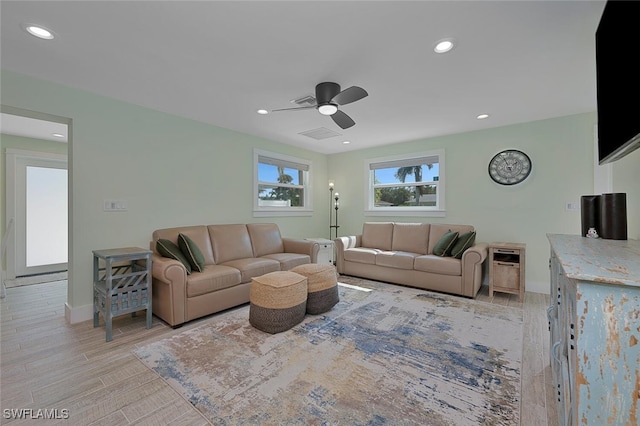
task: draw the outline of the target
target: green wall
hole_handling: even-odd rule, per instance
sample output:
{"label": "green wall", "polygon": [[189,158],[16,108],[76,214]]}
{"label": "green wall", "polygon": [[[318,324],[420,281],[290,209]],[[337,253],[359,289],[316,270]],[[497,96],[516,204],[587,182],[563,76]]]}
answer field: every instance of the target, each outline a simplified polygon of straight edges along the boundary
{"label": "green wall", "polygon": [[[471,224],[476,228],[478,241],[487,242],[500,241],[527,243],[526,266],[526,287],[528,291],[549,293],[548,266],[549,250],[546,233],[580,234],[581,228],[580,211],[566,211],[566,202],[580,202],[581,195],[591,194],[593,190],[593,157],[595,112],[441,137],[419,140],[329,156],[329,174],[340,194],[340,230],[342,235],[360,234],[363,221],[392,221],[459,224]],[[365,159],[432,150],[445,149],[446,189],[446,217],[391,217],[367,216],[365,212]],[[639,177],[640,150],[613,165],[614,192],[627,192],[628,204],[629,238],[638,238],[640,232]],[[516,148],[530,155],[533,164],[532,173],[524,183],[513,186],[501,186],[491,180],[487,171],[489,160],[498,152],[507,148]]]}
{"label": "green wall", "polygon": [[[69,165],[71,209],[69,285],[68,307],[82,309],[80,317],[85,317],[92,303],[92,250],[128,246],[148,247],[153,229],[185,225],[223,223],[278,222],[284,237],[328,237],[328,210],[324,208],[324,192],[315,187],[313,202],[316,212],[310,217],[253,218],[252,214],[253,168],[253,148],[258,148],[311,160],[313,164],[315,186],[327,181],[327,159],[324,155],[148,109],[2,70],[2,104],[17,108],[43,112],[72,119],[72,137],[70,142]],[[128,212],[103,212],[103,199],[123,199],[128,201]]]}
{"label": "green wall", "polygon": [[[183,225],[272,221],[280,225],[283,235],[295,237],[328,237],[329,216],[327,181],[333,179],[341,196],[340,235],[360,232],[364,220],[394,220],[473,224],[477,228],[479,241],[514,241],[527,243],[527,290],[548,293],[548,248],[545,233],[578,233],[580,229],[580,212],[565,210],[565,201],[580,201],[580,196],[593,192],[593,133],[595,114],[591,113],[398,144],[328,156],[148,109],[3,70],[1,78],[1,104],[73,119],[69,156],[71,189],[70,274],[68,305],[84,319],[89,318],[92,301],[92,250],[131,245],[147,247],[153,229]],[[445,148],[447,177],[446,196],[447,217],[442,218],[412,217],[393,218],[367,217],[364,213],[364,159]],[[312,160],[314,171],[312,186],[314,213],[311,217],[253,218],[252,213],[252,153],[253,147]],[[533,173],[524,183],[515,187],[504,187],[494,184],[487,175],[488,160],[504,147],[522,149],[533,159]],[[638,170],[640,151],[613,164],[614,192],[628,192],[629,238],[640,237],[640,195]],[[103,212],[103,199],[126,199],[129,207],[128,212]]]}

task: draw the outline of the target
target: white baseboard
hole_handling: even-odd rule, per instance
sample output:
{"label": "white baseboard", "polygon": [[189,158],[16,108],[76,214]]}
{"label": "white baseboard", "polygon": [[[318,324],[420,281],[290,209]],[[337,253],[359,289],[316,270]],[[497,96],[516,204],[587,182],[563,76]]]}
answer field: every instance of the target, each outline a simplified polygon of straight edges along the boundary
{"label": "white baseboard", "polygon": [[93,305],[86,305],[78,307],[73,308],[69,306],[67,301],[65,304],[65,316],[67,323],[72,324],[78,323],[93,319]]}

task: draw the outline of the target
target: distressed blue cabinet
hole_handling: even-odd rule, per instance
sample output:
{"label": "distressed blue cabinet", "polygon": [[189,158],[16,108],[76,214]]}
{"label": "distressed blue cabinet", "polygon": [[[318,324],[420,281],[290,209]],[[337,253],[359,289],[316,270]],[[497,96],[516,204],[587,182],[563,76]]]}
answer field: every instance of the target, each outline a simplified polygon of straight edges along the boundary
{"label": "distressed blue cabinet", "polygon": [[550,288],[551,304],[548,309],[552,373],[558,406],[559,425],[605,425],[638,426],[640,418],[640,241],[592,239],[579,236],[550,234],[548,238],[551,246],[550,268],[551,272]]}

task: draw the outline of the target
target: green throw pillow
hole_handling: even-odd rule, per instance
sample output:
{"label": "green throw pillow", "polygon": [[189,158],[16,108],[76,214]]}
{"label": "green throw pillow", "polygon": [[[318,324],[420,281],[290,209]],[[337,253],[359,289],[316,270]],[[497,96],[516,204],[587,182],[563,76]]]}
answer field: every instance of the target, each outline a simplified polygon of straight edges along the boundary
{"label": "green throw pillow", "polygon": [[187,274],[191,274],[192,270],[189,262],[176,244],[169,240],[165,239],[158,239],[156,245],[156,249],[162,256],[180,261],[184,265],[186,269]]}
{"label": "green throw pillow", "polygon": [[474,244],[476,236],[476,231],[470,231],[459,236],[453,247],[451,251],[451,255],[460,260],[464,252]]}
{"label": "green throw pillow", "polygon": [[178,236],[178,245],[180,249],[183,254],[187,259],[193,270],[199,272],[203,272],[205,263],[203,254],[199,248],[191,238],[181,233]]}
{"label": "green throw pillow", "polygon": [[458,237],[459,233],[449,230],[444,234],[436,244],[433,250],[433,254],[442,257],[447,256],[451,256],[451,251]]}

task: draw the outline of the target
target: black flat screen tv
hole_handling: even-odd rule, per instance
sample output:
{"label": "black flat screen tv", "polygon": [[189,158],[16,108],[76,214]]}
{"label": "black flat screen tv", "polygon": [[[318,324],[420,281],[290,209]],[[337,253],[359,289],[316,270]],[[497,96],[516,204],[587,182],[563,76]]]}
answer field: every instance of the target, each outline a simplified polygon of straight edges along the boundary
{"label": "black flat screen tv", "polygon": [[596,46],[597,104],[598,161],[601,165],[618,160],[640,147],[640,65],[640,1],[615,1],[609,0],[605,5],[595,36]]}

